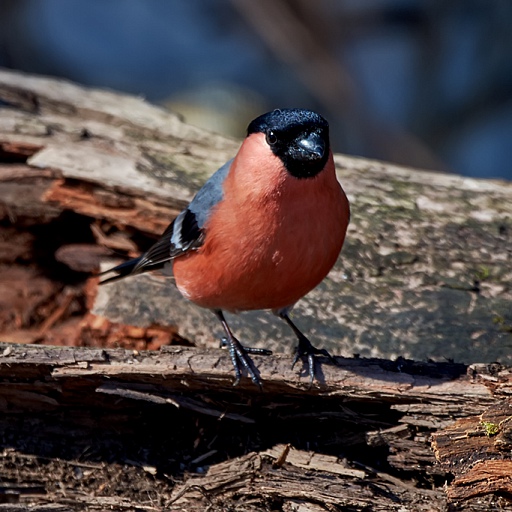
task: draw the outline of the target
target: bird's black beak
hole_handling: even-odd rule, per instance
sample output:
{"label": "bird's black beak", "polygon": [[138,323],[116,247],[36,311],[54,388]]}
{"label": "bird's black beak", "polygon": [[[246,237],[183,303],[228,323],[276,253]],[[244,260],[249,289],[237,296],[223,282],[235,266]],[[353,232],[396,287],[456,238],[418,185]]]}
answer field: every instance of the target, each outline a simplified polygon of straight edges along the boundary
{"label": "bird's black beak", "polygon": [[324,138],[319,133],[311,133],[304,137],[300,138],[296,143],[298,152],[297,150],[296,158],[307,161],[315,160],[319,160],[324,157],[326,149],[326,144]]}

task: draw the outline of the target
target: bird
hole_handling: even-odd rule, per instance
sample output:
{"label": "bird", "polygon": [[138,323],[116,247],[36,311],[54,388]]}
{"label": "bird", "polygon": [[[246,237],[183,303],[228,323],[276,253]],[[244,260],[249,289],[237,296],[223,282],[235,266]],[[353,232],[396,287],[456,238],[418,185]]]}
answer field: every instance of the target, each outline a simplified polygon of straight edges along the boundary
{"label": "bird", "polygon": [[244,369],[253,382],[261,388],[260,374],[249,354],[272,354],[269,350],[252,348],[242,345],[232,332],[224,315],[225,311],[237,313],[252,310],[270,310],[290,327],[298,340],[292,367],[302,358],[312,385],[315,378],[315,357],[325,355],[335,364],[335,359],[324,349],[317,349],[289,317],[295,303],[320,283],[335,264],[342,248],[350,218],[349,202],[336,176],[329,136],[329,123],[320,115],[310,110],[295,108],[274,110],[259,116],[248,125],[247,134],[236,155],[210,177],[188,205],[170,224],[161,237],[146,253],[101,273],[112,276],[103,280],[101,284],[150,271],[171,269],[179,292],[192,303],[212,311],[221,323],[225,334],[223,340],[228,349],[235,374],[234,386],[240,382]]}

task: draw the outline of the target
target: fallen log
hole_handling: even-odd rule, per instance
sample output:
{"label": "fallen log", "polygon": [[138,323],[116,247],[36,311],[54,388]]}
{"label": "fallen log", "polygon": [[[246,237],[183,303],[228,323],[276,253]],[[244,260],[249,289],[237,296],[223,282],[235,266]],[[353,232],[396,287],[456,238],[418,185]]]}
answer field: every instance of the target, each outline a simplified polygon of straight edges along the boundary
{"label": "fallen log", "polygon": [[[388,357],[402,356],[423,359],[512,363],[510,347],[512,319],[511,313],[512,185],[399,167],[390,164],[336,155],[337,171],[352,204],[352,219],[342,256],[326,281],[297,304],[295,311],[301,327],[314,337],[315,343],[343,356]],[[69,245],[86,244],[110,248],[112,257],[132,256],[147,248],[212,173],[236,152],[238,142],[184,124],[178,117],[131,96],[83,88],[71,83],[0,70],[0,155],[4,163],[0,168],[0,201],[4,218],[15,220],[15,226],[44,227],[60,236],[44,233],[51,241],[44,256],[54,274],[83,266],[80,257],[91,257],[84,246],[71,257]],[[166,280],[141,277],[95,290],[90,297],[92,311],[117,322],[145,327],[174,325],[181,335],[202,346],[212,346],[221,331],[214,316],[187,303]],[[282,351],[290,334],[278,322],[260,313],[249,313],[229,319],[233,328],[247,344]],[[33,250],[34,241],[27,241],[28,259],[42,256]],[[10,243],[5,253],[16,252]]]}
{"label": "fallen log", "polygon": [[[374,510],[399,510],[408,505],[415,510],[444,510],[447,503],[442,484],[454,469],[439,452],[443,432],[481,412],[504,407],[503,396],[510,395],[512,380],[510,369],[503,367],[469,367],[453,363],[419,363],[406,360],[350,359],[338,358],[337,365],[321,364],[321,381],[310,387],[307,375],[291,368],[291,357],[255,357],[265,386],[261,392],[247,377],[234,389],[231,364],[226,351],[176,347],[158,351],[139,351],[4,344],[0,346],[0,401],[4,450],[0,475],[7,480],[15,478],[7,462],[31,454],[37,461],[50,460],[61,469],[93,466],[96,478],[110,483],[111,466],[130,465],[135,487],[160,475],[160,506],[178,510],[204,510],[207,505],[234,502],[261,507],[270,501],[301,502],[307,511],[317,503],[362,510],[371,503]],[[508,469],[510,459],[506,452],[480,452],[469,479],[482,481],[477,491],[463,495],[457,492],[460,478],[447,491],[453,502],[467,498],[452,510],[488,510],[490,501],[507,503],[500,495],[512,495]],[[55,490],[54,475],[36,475],[42,495],[25,498],[18,488],[19,503],[40,503],[49,497],[57,504],[66,504]],[[474,456],[471,434],[444,443],[445,448],[457,444],[457,461]],[[190,472],[175,489],[162,475],[181,474],[186,469]],[[430,434],[434,436],[441,465],[437,464],[430,448]],[[497,424],[493,437],[508,435],[503,422]],[[226,439],[245,440],[246,446],[226,445]],[[219,449],[228,446],[233,458],[227,462]],[[113,510],[125,507],[121,500],[109,502]],[[474,426],[487,441],[482,421]],[[25,483],[20,472],[12,489]],[[70,492],[76,492],[76,482],[66,483]],[[120,497],[134,500],[125,490]],[[153,510],[140,501],[138,508]],[[494,468],[495,479],[489,477],[490,468]],[[290,445],[277,445],[285,439]]]}
{"label": "fallen log", "polygon": [[[127,509],[152,510],[405,510],[503,510],[510,506],[509,406],[511,321],[512,185],[424,172],[337,154],[337,170],[352,203],[353,218],[342,257],[328,279],[295,307],[298,321],[316,342],[338,355],[338,365],[322,364],[313,387],[300,367],[291,370],[290,356],[255,357],[265,387],[261,393],[247,378],[235,389],[228,354],[212,347],[220,330],[211,316],[183,300],[165,278],[144,276],[100,288],[91,273],[108,259],[131,257],[147,247],[213,171],[235,153],[238,143],[184,124],[175,116],[130,96],[87,89],[56,80],[0,70],[0,339],[6,343],[0,346],[0,506],[10,510]],[[282,352],[284,335],[276,321],[268,322],[264,314],[245,314],[230,321],[243,341]],[[72,345],[58,348],[14,342]],[[99,348],[77,349],[76,344]]]}

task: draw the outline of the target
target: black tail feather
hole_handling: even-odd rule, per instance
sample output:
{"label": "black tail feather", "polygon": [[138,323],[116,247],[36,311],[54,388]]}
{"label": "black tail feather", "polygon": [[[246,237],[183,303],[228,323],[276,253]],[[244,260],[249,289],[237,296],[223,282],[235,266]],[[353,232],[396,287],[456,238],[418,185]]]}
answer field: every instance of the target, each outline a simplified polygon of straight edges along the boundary
{"label": "black tail feather", "polygon": [[117,273],[114,275],[101,281],[100,284],[103,284],[121,279],[131,274],[140,261],[141,261],[142,257],[132,259],[99,274],[101,276],[112,273]]}

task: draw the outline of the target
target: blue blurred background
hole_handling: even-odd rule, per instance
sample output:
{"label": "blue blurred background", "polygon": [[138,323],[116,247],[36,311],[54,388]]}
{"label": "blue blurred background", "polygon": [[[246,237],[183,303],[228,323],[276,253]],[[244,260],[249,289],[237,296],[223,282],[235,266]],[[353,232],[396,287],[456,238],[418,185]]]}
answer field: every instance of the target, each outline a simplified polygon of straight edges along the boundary
{"label": "blue blurred background", "polygon": [[298,106],[316,109],[331,121],[334,150],[424,168],[450,171],[470,176],[512,179],[512,0],[71,0],[2,0],[0,7],[0,66],[66,78],[91,86],[110,88],[143,96],[182,115],[187,122],[234,136],[243,136],[246,125],[254,116],[276,107]]}

